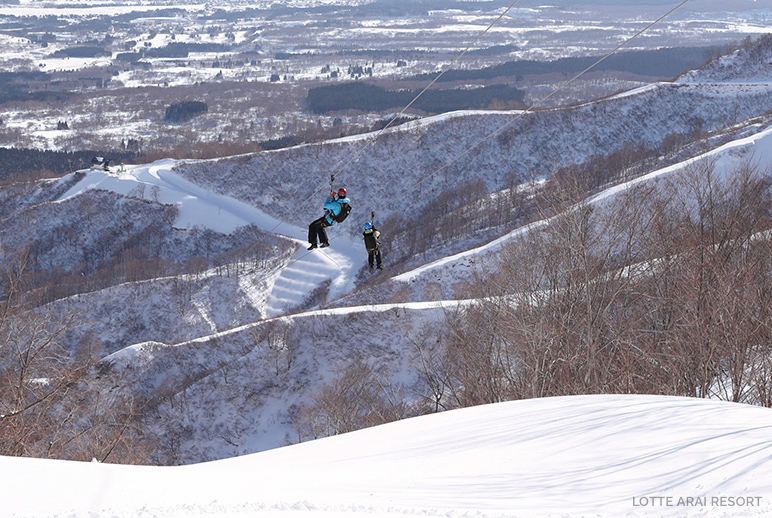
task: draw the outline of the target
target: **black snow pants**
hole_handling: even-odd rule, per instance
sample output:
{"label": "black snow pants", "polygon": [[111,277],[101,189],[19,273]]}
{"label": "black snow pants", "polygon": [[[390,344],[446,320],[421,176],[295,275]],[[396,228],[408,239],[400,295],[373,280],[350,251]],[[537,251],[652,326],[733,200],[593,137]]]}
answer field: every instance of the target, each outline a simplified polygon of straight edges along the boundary
{"label": "black snow pants", "polygon": [[325,228],[331,225],[324,216],[314,221],[309,225],[308,240],[311,245],[317,244],[317,240],[323,244],[328,244],[328,239]]}
{"label": "black snow pants", "polygon": [[381,254],[379,246],[378,248],[372,250],[368,250],[368,261],[370,270],[372,270],[375,262],[380,270],[382,266],[382,261]]}

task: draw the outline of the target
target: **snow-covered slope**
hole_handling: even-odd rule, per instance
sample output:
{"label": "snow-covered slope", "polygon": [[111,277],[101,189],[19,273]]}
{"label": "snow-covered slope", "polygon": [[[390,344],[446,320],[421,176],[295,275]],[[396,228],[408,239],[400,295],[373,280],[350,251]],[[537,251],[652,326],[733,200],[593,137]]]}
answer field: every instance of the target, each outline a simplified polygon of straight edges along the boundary
{"label": "snow-covered slope", "polygon": [[[63,203],[91,191],[105,191],[173,206],[178,209],[178,215],[173,224],[176,229],[206,228],[219,233],[229,234],[246,225],[253,225],[266,231],[276,230],[281,221],[257,208],[233,197],[212,192],[185,179],[173,170],[183,163],[173,160],[161,160],[150,164],[113,167],[110,171],[94,170],[84,171],[84,178],[59,197],[58,202]],[[297,242],[298,250],[278,273],[267,269],[264,278],[254,278],[248,281],[252,285],[266,284],[262,289],[265,294],[262,301],[253,299],[255,312],[259,317],[274,316],[297,306],[313,291],[324,283],[329,283],[329,297],[336,297],[352,290],[355,273],[361,266],[361,244],[344,234],[338,234],[336,226],[327,230],[334,243],[334,248],[312,252],[305,251],[307,229],[282,223],[278,231]],[[215,324],[214,333],[220,327],[229,323],[229,319],[211,319]]]}
{"label": "snow-covered slope", "polygon": [[[94,189],[176,206],[179,215],[173,225],[178,228],[204,227],[226,233],[246,224],[289,237],[296,242],[297,251],[235,280],[204,274],[194,281],[184,278],[194,310],[182,314],[175,325],[176,314],[160,309],[178,296],[175,278],[131,283],[66,300],[69,308],[86,309],[103,323],[94,331],[111,346],[105,364],[112,363],[123,388],[151,396],[161,384],[194,378],[184,391],[190,412],[168,402],[160,405],[155,434],[168,437],[181,428],[188,434],[180,440],[179,454],[188,462],[216,459],[274,448],[293,440],[292,415],[298,404],[341,371],[346,362],[355,357],[384,371],[393,382],[407,388],[416,378],[415,343],[439,333],[443,310],[437,305],[423,303],[431,286],[433,295],[450,298],[454,284],[468,279],[477,264],[529,227],[517,229],[488,245],[434,261],[397,277],[388,289],[395,293],[394,300],[364,291],[351,296],[356,273],[366,258],[359,236],[332,229],[333,247],[308,253],[304,245],[307,221],[319,215],[323,191],[307,205],[305,222],[296,215],[284,220],[304,197],[298,185],[332,160],[365,143],[360,137],[319,145],[211,161],[163,161],[109,172],[87,171],[85,178],[59,197],[62,205]],[[673,104],[659,109],[664,117],[674,104],[685,110],[691,104],[677,98],[695,90],[706,96],[708,89],[694,83],[682,89],[657,86],[616,99],[612,104],[587,106],[583,116],[547,113],[516,139],[538,139],[554,116],[566,124],[552,132],[554,145],[570,148],[572,135],[609,131],[601,122],[627,116],[636,124],[644,124],[668,90]],[[512,114],[454,114],[400,126],[392,136],[372,148],[390,154],[391,161],[383,161],[390,173],[362,175],[356,182],[385,181],[397,192],[416,178],[416,173],[394,165],[406,159],[398,147],[417,134],[423,141],[407,145],[435,153],[429,141],[460,146],[464,143],[449,137],[457,133],[465,138],[485,132],[490,119],[504,120]],[[772,128],[748,127],[749,137],[735,141],[707,154],[720,157],[718,168],[725,170],[733,161],[752,154],[763,167],[772,160]],[[487,165],[463,172],[470,178],[477,174],[494,186],[503,172],[502,155],[507,149],[517,155],[525,151],[506,139],[496,139],[497,151],[475,155]],[[282,316],[304,306],[309,297],[338,305],[378,302],[381,306]],[[140,346],[126,338],[127,321],[147,327]],[[684,168],[685,162],[652,172],[634,182],[651,181]],[[368,194],[349,185],[357,212],[361,217]],[[275,349],[267,336],[277,333],[276,325],[287,338],[281,349]],[[759,100],[769,96],[769,85],[760,85],[761,95],[748,105],[760,110]],[[630,184],[603,191],[595,200],[613,196]],[[709,95],[716,107],[727,103],[720,91]],[[255,166],[264,159],[277,167],[265,173]],[[436,157],[414,164],[425,169],[437,164]],[[419,203],[432,197],[427,194],[408,199]],[[107,304],[103,300],[121,300],[119,309]],[[407,300],[418,301],[418,307],[394,303]],[[656,135],[659,128],[648,128],[646,134]]]}
{"label": "snow-covered slope", "polygon": [[724,129],[728,122],[739,122],[763,115],[772,103],[772,53],[767,40],[731,55],[676,82],[656,84],[578,106],[528,112],[474,111],[454,112],[415,121],[377,133],[214,161],[180,164],[179,175],[214,192],[229,195],[287,219],[290,225],[300,225],[317,216],[321,202],[312,193],[323,192],[332,173],[336,173],[336,185],[346,185],[354,208],[350,221],[363,222],[375,210],[381,222],[390,214],[418,210],[444,190],[481,178],[491,192],[501,190],[512,177],[526,180],[548,176],[555,168],[581,163],[594,155],[607,155],[628,144],[658,149],[670,135],[692,135]]}
{"label": "snow-covered slope", "polygon": [[[183,378],[181,373],[201,379],[185,389],[185,397],[192,410],[182,412],[173,402],[160,405],[157,436],[169,436],[181,425],[193,435],[182,441],[180,452],[189,461],[211,460],[279,447],[295,440],[292,419],[294,408],[320,386],[334,377],[352,358],[360,358],[381,372],[393,383],[408,389],[418,376],[417,344],[428,344],[439,339],[443,320],[461,300],[434,303],[425,301],[408,304],[390,303],[315,311],[239,326],[223,332],[212,332],[190,340],[147,347],[138,353],[132,347],[126,350],[130,360],[121,359],[121,351],[105,359],[104,363],[116,363],[117,375],[126,376],[120,385],[149,394],[165,379]],[[329,249],[308,252],[302,247],[276,278],[267,300],[267,313],[280,312],[277,304],[296,305],[326,271],[339,272],[339,279],[346,279],[340,266],[363,264],[364,256],[360,246],[340,247],[340,239]],[[413,297],[420,298],[429,285],[448,287],[471,276],[477,267],[507,242],[532,227],[522,227],[485,246],[433,262],[394,278],[394,285],[407,287]],[[751,156],[765,168],[772,160],[772,128],[767,128],[750,137],[729,143],[706,154],[717,159],[717,172],[727,172],[737,160]],[[596,195],[592,203],[601,203],[637,183],[655,181],[682,170],[691,160],[652,173],[629,183],[611,188]],[[273,350],[266,336],[272,333],[286,336],[285,350]],[[305,262],[310,256],[320,261],[313,266]],[[227,365],[227,373],[220,371],[220,365]],[[222,384],[226,378],[235,382]]]}
{"label": "snow-covered slope", "polygon": [[[589,200],[589,203],[598,203],[616,195],[642,182],[650,182],[667,175],[677,173],[696,161],[715,158],[718,174],[726,174],[743,159],[747,159],[759,166],[763,170],[772,169],[772,127],[768,127],[749,137],[730,142],[695,158],[655,171],[637,179],[603,191]],[[470,275],[470,269],[487,255],[496,253],[503,244],[539,225],[544,225],[545,221],[540,221],[518,229],[490,243],[449,257],[445,257],[394,277],[396,281],[422,284],[440,281],[447,284]]]}
{"label": "snow-covered slope", "polygon": [[[701,68],[687,73],[680,77],[677,82],[684,83],[718,83],[722,82],[751,83],[757,82],[768,83],[770,79],[770,70],[772,63],[770,55],[772,51],[772,38],[768,35],[759,39],[755,44],[744,47],[735,52],[713,61]],[[738,70],[742,70],[742,74],[738,74]]]}
{"label": "snow-covered slope", "polygon": [[186,380],[194,381],[174,391],[186,401],[180,406],[178,398],[162,398],[153,414],[148,433],[162,441],[174,437],[178,442],[175,463],[187,463],[226,458],[280,447],[300,440],[294,419],[299,404],[310,402],[310,396],[324,384],[341,375],[352,362],[359,362],[376,372],[378,382],[396,391],[409,391],[416,378],[417,353],[419,346],[427,355],[441,337],[445,311],[451,311],[463,301],[369,305],[319,310],[265,320],[171,345],[155,342],[129,346],[106,357],[100,362],[111,371],[109,378],[129,394],[144,394],[152,397],[160,387],[179,387]]}
{"label": "snow-covered slope", "polygon": [[[764,515],[772,512],[770,496],[769,410],[708,401],[632,396],[581,397],[511,403],[424,417],[321,441],[280,448],[295,439],[292,419],[297,407],[354,359],[364,363],[402,390],[417,377],[416,349],[441,342],[442,320],[458,300],[443,305],[427,303],[430,283],[445,287],[470,276],[470,265],[527,228],[516,230],[490,245],[436,261],[396,278],[394,297],[377,306],[358,305],[370,294],[356,293],[357,306],[289,315],[311,295],[330,301],[352,294],[355,274],[366,258],[357,232],[334,229],[331,249],[305,251],[305,225],[319,215],[324,190],[296,213],[292,211],[364,142],[363,137],[280,151],[208,161],[163,161],[109,172],[88,171],[79,183],[65,178],[56,205],[64,206],[97,191],[102,201],[112,193],[151,205],[176,206],[175,229],[207,228],[225,234],[247,225],[286,236],[298,249],[231,281],[200,273],[195,284],[183,276],[121,285],[61,301],[103,319],[94,332],[115,346],[103,360],[104,377],[121,390],[157,399],[147,433],[175,442],[178,463],[240,457],[181,468],[138,468],[20,459],[0,459],[0,486],[11,495],[1,508],[20,516],[242,516],[315,512],[318,516],[419,514],[432,515],[684,516]],[[480,177],[494,190],[505,176],[560,159],[559,165],[612,151],[625,142],[659,143],[667,132],[686,132],[702,123],[706,129],[719,129],[732,117],[754,117],[768,111],[772,82],[756,74],[753,85],[686,83],[661,85],[585,106],[532,114],[411,194],[404,202],[426,203],[440,190]],[[341,175],[354,200],[356,219],[389,202],[421,178],[515,114],[511,113],[459,113],[404,125],[385,135],[354,170]],[[719,157],[719,169],[749,153],[765,168],[772,158],[772,128],[745,124],[748,136],[709,153]],[[138,344],[111,330],[129,321],[152,324],[157,334]],[[196,312],[175,317],[176,281],[184,282]],[[654,180],[683,168],[683,164],[657,170],[635,182]],[[45,220],[44,200],[26,214]],[[595,200],[613,196],[629,185],[601,192]],[[28,489],[51,496],[30,500]],[[103,302],[123,305],[116,313]],[[698,506],[677,505],[690,497]]]}
{"label": "snow-covered slope", "polygon": [[577,396],[508,402],[434,414],[253,455],[183,467],[144,467],[0,457],[0,485],[3,489],[2,515],[10,518],[193,517],[286,517],[417,516],[606,517],[769,516],[772,511],[772,411],[764,408],[690,398],[632,395]]}

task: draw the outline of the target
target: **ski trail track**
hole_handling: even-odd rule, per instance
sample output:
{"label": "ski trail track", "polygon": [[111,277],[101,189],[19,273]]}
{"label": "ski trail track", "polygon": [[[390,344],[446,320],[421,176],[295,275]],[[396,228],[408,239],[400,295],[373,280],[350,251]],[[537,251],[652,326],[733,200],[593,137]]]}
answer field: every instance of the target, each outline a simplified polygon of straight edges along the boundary
{"label": "ski trail track", "polygon": [[340,232],[337,225],[326,229],[331,243],[330,247],[316,249],[312,251],[307,250],[308,243],[303,237],[307,230],[289,226],[284,222],[282,235],[295,238],[299,247],[286,265],[273,280],[271,292],[268,296],[265,311],[266,317],[278,316],[306,302],[316,289],[320,291],[316,294],[322,296],[326,290],[326,300],[333,300],[351,291],[354,287],[354,281],[357,271],[364,263],[366,256],[363,246],[346,233]]}
{"label": "ski trail track", "polygon": [[150,164],[125,166],[119,170],[84,170],[85,177],[57,200],[63,201],[93,189],[107,190],[125,196],[148,199],[178,207],[179,215],[174,224],[177,228],[206,228],[227,234],[245,225],[254,225],[262,230],[278,233],[296,241],[299,247],[288,263],[273,279],[269,279],[270,292],[267,296],[264,314],[268,317],[277,316],[304,303],[314,291],[321,287],[329,280],[327,299],[333,299],[349,292],[354,286],[354,277],[366,258],[363,245],[335,226],[326,229],[333,246],[311,252],[306,250],[307,230],[278,220],[249,204],[226,195],[211,192],[181,177],[172,169],[181,161],[170,159],[163,159]]}
{"label": "ski trail track", "polygon": [[273,281],[273,286],[266,303],[266,318],[281,315],[299,304],[317,288],[323,285],[324,281],[336,278],[339,274],[339,266],[330,256],[334,255],[340,257],[340,253],[330,253],[320,250],[310,252],[305,249],[305,243],[301,242],[300,248],[291,258],[289,264],[280,271]]}

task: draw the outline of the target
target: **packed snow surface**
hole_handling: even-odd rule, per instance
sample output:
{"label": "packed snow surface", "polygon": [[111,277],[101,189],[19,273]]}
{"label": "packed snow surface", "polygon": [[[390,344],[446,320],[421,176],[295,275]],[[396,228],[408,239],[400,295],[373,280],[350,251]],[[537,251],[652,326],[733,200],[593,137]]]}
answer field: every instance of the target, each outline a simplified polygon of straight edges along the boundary
{"label": "packed snow surface", "polygon": [[[297,241],[300,247],[286,268],[273,280],[265,311],[267,316],[275,316],[298,304],[323,281],[330,280],[330,297],[337,297],[353,289],[355,273],[367,258],[362,244],[346,234],[338,232],[338,226],[328,227],[327,232],[333,247],[307,252],[307,229],[291,225],[267,214],[255,207],[231,197],[217,194],[200,187],[177,174],[173,169],[180,161],[165,159],[150,164],[113,167],[108,170],[86,170],[84,178],[61,197],[63,201],[92,189],[99,189],[176,206],[180,214],[173,226],[179,228],[208,228],[217,232],[229,233],[244,225],[254,225],[262,229],[283,234]],[[324,196],[319,196],[319,216],[323,215]]]}
{"label": "packed snow surface", "polygon": [[3,489],[2,516],[90,518],[102,517],[281,516],[349,517],[354,516],[516,516],[520,517],[769,516],[772,511],[772,409],[694,398],[634,395],[596,395],[533,399],[480,406],[409,419],[351,433],[230,459],[179,467],[132,466],[8,457],[0,457],[0,485]]}

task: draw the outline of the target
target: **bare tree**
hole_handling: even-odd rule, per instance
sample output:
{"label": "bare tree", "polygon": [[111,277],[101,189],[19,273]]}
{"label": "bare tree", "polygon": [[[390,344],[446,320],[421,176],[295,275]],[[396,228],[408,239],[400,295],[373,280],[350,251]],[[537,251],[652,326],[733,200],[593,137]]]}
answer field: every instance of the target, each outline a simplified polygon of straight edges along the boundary
{"label": "bare tree", "polygon": [[506,247],[497,264],[487,263],[471,286],[478,301],[447,322],[452,335],[443,351],[443,360],[432,360],[432,365],[448,364],[452,379],[451,390],[461,406],[508,399],[582,393],[638,392],[720,397],[737,401],[756,401],[769,405],[768,358],[770,335],[770,237],[765,233],[771,226],[770,181],[744,162],[725,177],[718,177],[714,162],[698,162],[670,185],[632,188],[610,200],[583,201],[588,194],[582,179],[566,174],[556,177],[540,204],[543,218]]}
{"label": "bare tree", "polygon": [[760,233],[770,228],[770,203],[769,182],[748,162],[742,162],[725,178],[717,176],[714,162],[703,161],[688,169],[673,187],[674,209],[671,218],[679,221],[680,244],[677,259],[670,269],[673,305],[676,309],[671,346],[675,351],[685,386],[692,389],[695,395],[707,397],[717,388],[722,396],[735,401],[742,400],[747,387],[750,362],[754,351],[768,342],[770,265],[767,254],[758,253],[768,247],[768,237]]}
{"label": "bare tree", "polygon": [[32,266],[28,251],[5,255],[12,259],[3,265],[3,276],[0,280],[0,455],[43,457],[124,462],[144,462],[148,451],[137,423],[137,407],[132,399],[109,395],[90,375],[94,360],[89,342],[84,343],[78,351],[68,351],[64,345],[64,336],[79,324],[79,316],[70,312],[55,312],[39,305],[35,290],[28,289],[27,282]]}
{"label": "bare tree", "polygon": [[405,393],[402,387],[382,382],[387,376],[378,372],[370,365],[360,360],[354,360],[341,369],[341,373],[312,393],[309,398],[309,402],[301,405],[294,418],[294,424],[299,440],[305,440],[340,434],[401,419],[410,415],[411,410]]}
{"label": "bare tree", "polygon": [[57,398],[65,394],[76,380],[84,375],[83,369],[73,368],[68,359],[68,355],[61,345],[60,339],[64,332],[74,325],[74,316],[68,315],[61,319],[35,308],[24,283],[31,267],[29,252],[23,251],[16,254],[8,254],[12,263],[4,265],[0,303],[0,404],[0,446],[6,455],[28,455],[30,447],[44,430],[47,411]]}

